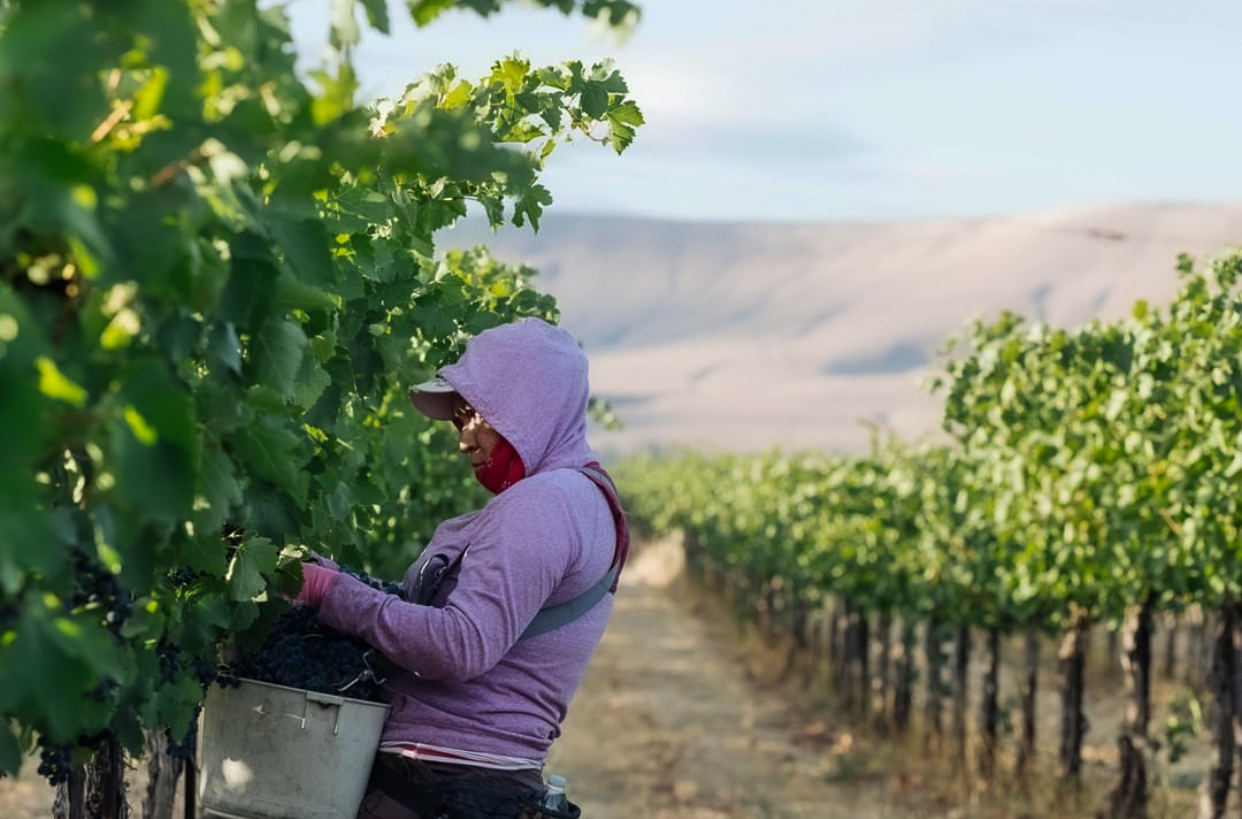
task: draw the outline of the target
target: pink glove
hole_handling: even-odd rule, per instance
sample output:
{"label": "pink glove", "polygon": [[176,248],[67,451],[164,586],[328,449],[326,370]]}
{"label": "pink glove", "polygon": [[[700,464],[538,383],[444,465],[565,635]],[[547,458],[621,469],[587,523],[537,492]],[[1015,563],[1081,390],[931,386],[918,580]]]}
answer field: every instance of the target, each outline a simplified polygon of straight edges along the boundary
{"label": "pink glove", "polygon": [[313,563],[303,562],[302,567],[304,580],[303,585],[293,602],[314,606],[318,606],[339,574],[336,570],[320,566]]}

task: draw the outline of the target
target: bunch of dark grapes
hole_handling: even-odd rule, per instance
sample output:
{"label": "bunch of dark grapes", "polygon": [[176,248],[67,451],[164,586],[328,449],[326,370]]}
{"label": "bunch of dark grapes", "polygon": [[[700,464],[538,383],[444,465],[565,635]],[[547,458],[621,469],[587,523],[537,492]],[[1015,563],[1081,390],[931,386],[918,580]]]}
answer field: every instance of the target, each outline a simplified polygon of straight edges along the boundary
{"label": "bunch of dark grapes", "polygon": [[41,735],[38,739],[40,762],[36,772],[45,778],[51,786],[56,786],[66,781],[72,768],[72,757],[75,746],[73,743],[57,743]]}
{"label": "bunch of dark grapes", "polygon": [[401,588],[399,584],[391,581],[386,581],[371,577],[367,573],[356,570],[347,565],[340,565],[339,570],[343,573],[347,574],[359,580],[365,584],[377,590],[393,595],[401,596]]}
{"label": "bunch of dark grapes", "polygon": [[169,683],[174,681],[181,668],[181,650],[179,646],[161,642],[157,648],[157,655],[162,682]]}
{"label": "bunch of dark grapes", "polygon": [[[198,728],[198,721],[201,710],[201,704],[195,708],[192,720],[185,736],[179,740],[175,739],[169,730],[165,729],[168,753],[175,758],[191,759],[197,746]],[[157,648],[157,653],[161,676],[164,682],[169,683],[173,682],[182,668],[182,650],[179,646],[169,643],[161,643]],[[193,657],[192,664],[195,676],[205,693],[212,683],[221,679],[220,669],[215,661],[201,657]],[[221,686],[226,685],[225,681],[221,680]]]}
{"label": "bunch of dark grapes", "polygon": [[[174,681],[185,664],[182,658],[182,649],[176,644],[161,641],[157,647],[157,655],[161,677],[164,683],[170,683]],[[201,656],[194,656],[190,662],[197,680],[205,693],[220,674],[220,669],[215,661]]]}
{"label": "bunch of dark grapes", "polygon": [[189,566],[184,566],[168,574],[169,578],[176,589],[181,589],[192,585],[203,573]]}
{"label": "bunch of dark grapes", "polygon": [[292,607],[280,616],[257,653],[244,656],[220,676],[219,683],[223,686],[236,684],[236,678],[246,678],[279,685],[331,694],[341,694],[362,700],[377,701],[381,699],[380,686],[365,674],[373,665],[372,658],[365,656],[372,650],[365,642],[325,626],[318,621],[317,609],[310,607]]}
{"label": "bunch of dark grapes", "polygon": [[79,747],[93,751],[99,748],[108,735],[108,731],[101,731],[94,734],[79,736],[75,742],[58,743],[41,734],[38,738],[37,745],[40,752],[40,763],[36,772],[45,778],[51,786],[56,786],[67,781],[73,766],[73,756],[75,749]]}
{"label": "bunch of dark grapes", "polygon": [[185,736],[180,740],[175,740],[168,729],[164,729],[167,742],[166,751],[171,757],[186,760],[193,758],[197,747],[199,717],[203,706],[199,705],[195,709],[193,717]]}
{"label": "bunch of dark grapes", "polygon": [[194,669],[195,675],[205,693],[210,686],[219,676],[220,672],[218,664],[214,661],[206,658],[196,657],[194,660]]}
{"label": "bunch of dark grapes", "polygon": [[104,677],[93,691],[90,692],[88,696],[96,702],[102,703],[107,702],[111,692],[119,687],[119,683],[114,677]]}
{"label": "bunch of dark grapes", "polygon": [[105,626],[114,633],[118,633],[125,622],[132,614],[132,595],[121,587],[114,575],[79,549],[74,549],[73,554],[73,566],[77,581],[77,587],[72,598],[73,606],[83,608],[90,607],[102,610]]}

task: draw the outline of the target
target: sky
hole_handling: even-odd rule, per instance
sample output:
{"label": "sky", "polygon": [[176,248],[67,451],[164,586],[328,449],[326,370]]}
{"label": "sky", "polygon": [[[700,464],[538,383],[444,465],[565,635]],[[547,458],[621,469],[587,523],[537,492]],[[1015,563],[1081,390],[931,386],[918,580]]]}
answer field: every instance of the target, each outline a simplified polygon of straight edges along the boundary
{"label": "sky", "polygon": [[[553,155],[543,179],[555,198],[553,213],[615,214],[691,220],[860,221],[955,218],[1053,211],[1118,203],[1242,201],[1242,4],[1232,0],[639,0],[644,18],[625,40],[599,31],[588,21],[518,4],[489,19],[454,12],[421,31],[412,26],[400,0],[391,0],[392,36],[368,31],[354,54],[365,97],[397,96],[412,79],[444,62],[456,64],[467,77],[482,77],[496,59],[517,51],[536,64],[613,58],[648,121],[623,156],[591,143],[576,144]],[[290,6],[300,52],[315,54],[327,35],[325,1],[299,0]]]}

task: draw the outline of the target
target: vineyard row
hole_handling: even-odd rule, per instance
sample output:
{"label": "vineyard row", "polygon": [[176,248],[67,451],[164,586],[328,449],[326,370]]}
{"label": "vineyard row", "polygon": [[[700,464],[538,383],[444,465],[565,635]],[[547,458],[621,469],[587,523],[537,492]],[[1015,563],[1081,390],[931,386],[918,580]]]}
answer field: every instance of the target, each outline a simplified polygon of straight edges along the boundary
{"label": "vineyard row", "polygon": [[[1058,636],[1063,710],[1059,758],[1062,777],[1080,777],[1085,722],[1082,713],[1086,641],[1093,622],[1118,628],[1128,707],[1119,737],[1121,777],[1110,798],[1109,816],[1139,816],[1148,809],[1153,754],[1151,677],[1155,622],[1191,608],[1210,613],[1214,631],[1210,686],[1214,703],[1213,754],[1204,797],[1205,816],[1223,816],[1235,767],[1234,728],[1242,728],[1242,665],[1234,657],[1242,642],[1242,544],[1235,478],[1242,469],[1242,308],[1237,292],[1242,256],[1235,253],[1196,270],[1188,258],[1180,259],[1181,289],[1165,309],[1139,302],[1128,319],[1067,330],[1027,324],[1014,314],[975,324],[962,344],[951,346],[932,388],[944,396],[944,438],[911,443],[876,437],[869,453],[851,457],[815,453],[744,455],[691,453],[633,458],[618,470],[632,513],[653,533],[684,532],[690,563],[759,611],[780,612],[795,639],[806,641],[808,619],[830,600],[841,601],[844,694],[848,699],[868,681],[869,630],[900,647],[885,701],[898,728],[908,721],[916,632],[927,635],[925,669],[933,669],[932,691],[939,688],[939,669],[966,667],[971,630],[987,634],[982,725],[984,749],[994,748],[998,721],[997,674],[1002,637],[1026,634],[1026,646],[1038,646],[1041,635]],[[1033,720],[1033,693],[1024,693],[1023,713]],[[1017,756],[1027,760],[1033,746],[1028,732]],[[956,634],[952,658],[941,646]],[[924,722],[940,724],[934,709]],[[991,768],[990,749],[980,767]]]}

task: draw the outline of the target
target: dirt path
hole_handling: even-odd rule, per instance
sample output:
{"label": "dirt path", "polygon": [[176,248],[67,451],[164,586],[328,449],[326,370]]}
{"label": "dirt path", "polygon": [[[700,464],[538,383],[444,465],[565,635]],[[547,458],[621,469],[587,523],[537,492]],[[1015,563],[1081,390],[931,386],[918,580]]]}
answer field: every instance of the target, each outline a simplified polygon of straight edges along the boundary
{"label": "dirt path", "polygon": [[806,697],[781,685],[771,659],[739,645],[732,622],[701,595],[693,594],[680,576],[679,550],[671,542],[646,546],[626,571],[611,624],[572,706],[563,736],[553,750],[549,768],[567,775],[571,797],[581,804],[586,819],[616,819],[641,816],[662,819],[739,819],[743,817],[832,817],[909,817],[885,775],[869,771],[868,754],[848,733],[838,733],[810,710]]}

